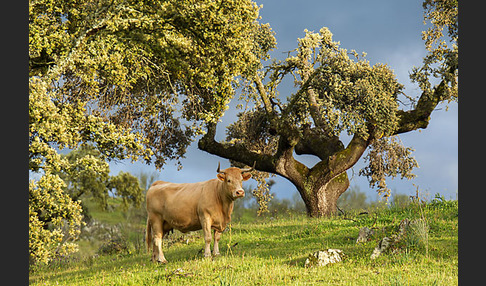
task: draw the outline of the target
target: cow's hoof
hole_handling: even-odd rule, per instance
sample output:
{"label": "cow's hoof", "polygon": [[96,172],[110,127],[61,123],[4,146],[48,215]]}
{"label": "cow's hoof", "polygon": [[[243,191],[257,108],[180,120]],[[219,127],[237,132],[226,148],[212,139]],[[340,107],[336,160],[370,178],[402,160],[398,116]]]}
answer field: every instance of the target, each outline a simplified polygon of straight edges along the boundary
{"label": "cow's hoof", "polygon": [[152,259],[150,260],[154,263],[163,264],[167,264],[168,262],[165,258],[163,259]]}

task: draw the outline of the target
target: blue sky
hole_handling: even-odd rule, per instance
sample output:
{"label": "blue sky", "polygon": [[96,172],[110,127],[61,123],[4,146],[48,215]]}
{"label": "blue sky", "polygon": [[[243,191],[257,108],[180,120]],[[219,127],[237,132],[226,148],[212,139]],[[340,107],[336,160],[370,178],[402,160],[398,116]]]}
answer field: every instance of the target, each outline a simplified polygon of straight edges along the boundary
{"label": "blue sky", "polygon": [[[336,1],[314,0],[291,1],[285,0],[257,0],[257,4],[263,4],[260,14],[262,23],[270,23],[277,40],[277,49],[270,53],[273,58],[282,59],[286,56],[286,52],[295,49],[297,45],[297,38],[304,37],[304,29],[317,32],[322,27],[328,27],[333,34],[333,39],[340,42],[342,48],[355,49],[358,53],[365,52],[371,64],[380,63],[388,64],[394,71],[399,81],[406,86],[405,93],[411,96],[419,95],[419,88],[410,82],[408,75],[414,65],[419,66],[426,53],[420,32],[426,29],[423,23],[422,1],[412,0],[403,1],[393,0],[346,0]],[[387,179],[390,188],[398,193],[410,195],[414,194],[416,188],[413,184],[419,187],[423,194],[432,199],[435,193],[440,193],[448,199],[456,199],[458,194],[458,110],[457,103],[450,103],[446,112],[446,105],[442,104],[433,112],[428,129],[401,134],[400,138],[405,145],[415,149],[414,155],[420,167],[413,172],[418,176],[414,180]],[[158,179],[175,182],[197,182],[216,177],[216,170],[219,160],[223,169],[229,166],[229,161],[197,149],[197,140],[188,149],[185,159],[181,160],[183,168],[178,172],[176,162],[170,162],[159,172],[152,166],[139,163],[122,162],[109,164],[113,175],[121,171],[128,171],[136,175],[141,171],[158,174]],[[352,170],[348,170],[351,186],[356,185],[373,200],[377,199],[376,191],[370,188],[366,179],[358,176],[359,170],[364,167],[364,161],[362,157]],[[272,178],[277,182],[271,190],[280,198],[289,198],[298,191],[284,178],[278,177]],[[236,103],[234,99],[218,127],[217,138],[224,138],[224,127],[235,120],[237,111],[234,107]],[[291,80],[280,85],[279,92],[284,97],[294,92]],[[309,167],[318,162],[310,156],[296,156]],[[250,180],[245,184],[255,186],[257,182]]]}

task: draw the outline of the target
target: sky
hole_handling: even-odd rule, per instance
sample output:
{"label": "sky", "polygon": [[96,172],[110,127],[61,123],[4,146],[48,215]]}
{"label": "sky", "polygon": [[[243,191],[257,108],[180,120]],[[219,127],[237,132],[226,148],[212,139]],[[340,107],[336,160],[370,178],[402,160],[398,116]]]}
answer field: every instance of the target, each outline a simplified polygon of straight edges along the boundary
{"label": "sky", "polygon": [[[333,34],[333,40],[340,42],[342,48],[367,53],[366,59],[372,64],[381,63],[389,65],[394,71],[400,83],[405,85],[405,93],[410,96],[418,96],[420,91],[417,85],[411,83],[408,76],[413,66],[420,66],[426,51],[420,33],[427,28],[423,23],[423,14],[422,1],[412,0],[403,1],[393,0],[342,0],[338,1],[312,0],[293,1],[285,0],[257,0],[256,4],[264,6],[260,9],[261,22],[270,24],[277,40],[277,49],[271,52],[272,58],[284,59],[287,53],[297,47],[297,39],[304,37],[304,29],[317,32],[323,27],[328,27]],[[428,128],[399,135],[405,146],[415,149],[413,153],[420,167],[413,171],[417,178],[410,180],[396,178],[386,180],[392,193],[414,195],[418,187],[422,196],[431,199],[437,192],[447,199],[458,199],[458,108],[457,103],[440,104],[432,114]],[[155,174],[158,179],[178,183],[204,181],[216,177],[216,169],[219,161],[222,169],[230,166],[229,160],[198,150],[196,139],[187,150],[186,157],[181,160],[183,168],[178,171],[176,161],[169,161],[162,170],[156,170],[154,166],[126,161],[110,164],[111,174],[116,175],[120,171],[130,172],[135,175],[142,172]],[[365,166],[363,156],[348,173],[351,186],[356,187],[367,195],[369,200],[378,200],[376,190],[371,189],[366,178],[358,176],[359,170]],[[276,183],[271,190],[279,198],[291,198],[297,191],[293,185],[284,178],[278,176],[273,178]],[[235,121],[237,112],[236,107],[237,101],[233,100],[218,126],[216,140],[225,138],[225,126]],[[281,95],[286,96],[294,92],[292,80],[280,84],[279,91]],[[309,156],[296,156],[296,159],[310,167],[317,163],[316,158]],[[256,181],[250,180],[243,185],[256,187]]]}

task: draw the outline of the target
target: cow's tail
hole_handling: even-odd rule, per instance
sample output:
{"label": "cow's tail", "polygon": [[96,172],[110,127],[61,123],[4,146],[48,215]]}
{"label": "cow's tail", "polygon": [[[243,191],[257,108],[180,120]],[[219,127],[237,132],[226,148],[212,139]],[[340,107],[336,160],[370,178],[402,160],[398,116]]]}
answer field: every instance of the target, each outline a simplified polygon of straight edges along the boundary
{"label": "cow's tail", "polygon": [[152,243],[152,240],[151,225],[149,217],[147,217],[146,233],[145,235],[146,245],[148,253],[150,253],[150,247]]}

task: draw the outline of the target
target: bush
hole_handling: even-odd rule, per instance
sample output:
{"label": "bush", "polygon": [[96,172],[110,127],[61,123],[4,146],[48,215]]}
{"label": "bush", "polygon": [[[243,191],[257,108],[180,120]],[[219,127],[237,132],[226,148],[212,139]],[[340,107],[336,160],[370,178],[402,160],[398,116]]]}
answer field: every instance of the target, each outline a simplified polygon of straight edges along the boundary
{"label": "bush", "polygon": [[405,241],[407,248],[425,249],[427,254],[428,246],[428,239],[429,227],[427,221],[422,218],[413,221],[409,224]]}
{"label": "bush", "polygon": [[130,254],[130,249],[129,244],[126,239],[119,237],[115,238],[113,238],[106,242],[102,244],[98,250],[98,254],[102,255],[123,254]]}
{"label": "bush", "polygon": [[30,264],[37,263],[48,263],[57,256],[63,256],[68,255],[78,250],[77,246],[74,242],[79,236],[82,220],[81,207],[79,203],[72,200],[63,190],[65,183],[56,175],[46,173],[37,181],[31,180],[29,183],[29,260]]}
{"label": "bush", "polygon": [[366,210],[371,206],[366,202],[367,198],[366,194],[360,190],[359,186],[353,185],[345,192],[339,197],[337,203],[340,209],[347,211],[352,210]]}

